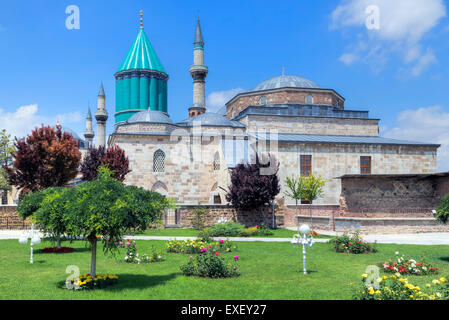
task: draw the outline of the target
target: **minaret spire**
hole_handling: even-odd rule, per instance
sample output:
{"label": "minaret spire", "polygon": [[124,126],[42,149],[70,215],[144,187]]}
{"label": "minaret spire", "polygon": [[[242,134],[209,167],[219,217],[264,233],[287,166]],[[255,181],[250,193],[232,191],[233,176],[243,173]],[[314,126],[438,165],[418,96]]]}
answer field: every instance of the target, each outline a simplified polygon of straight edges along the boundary
{"label": "minaret spire", "polygon": [[94,135],[94,134],[92,126],[92,117],[90,107],[88,102],[88,110],[86,118],[86,129],[84,133],[84,137],[85,137],[88,143],[88,147],[92,147],[92,143]]}
{"label": "minaret spire", "polygon": [[192,77],[193,81],[193,105],[189,109],[189,117],[193,117],[203,113],[206,111],[205,102],[205,79],[208,73],[208,67],[204,63],[204,42],[202,34],[200,25],[199,16],[197,16],[197,21],[194,40],[194,50],[193,54],[194,58],[194,64],[190,68],[190,73]]}
{"label": "minaret spire", "polygon": [[108,118],[108,114],[106,110],[105,103],[105,95],[104,90],[102,82],[100,88],[98,95],[97,102],[97,109],[95,113],[95,117],[97,121],[97,147],[102,146],[106,147],[106,122]]}

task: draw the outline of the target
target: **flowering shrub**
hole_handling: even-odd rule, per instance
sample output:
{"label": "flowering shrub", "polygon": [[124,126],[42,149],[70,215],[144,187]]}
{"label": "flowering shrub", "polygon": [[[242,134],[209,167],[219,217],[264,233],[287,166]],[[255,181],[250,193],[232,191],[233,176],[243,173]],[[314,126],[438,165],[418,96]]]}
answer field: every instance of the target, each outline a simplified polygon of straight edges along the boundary
{"label": "flowering shrub", "polygon": [[203,254],[194,257],[190,256],[188,263],[180,267],[183,274],[187,276],[193,276],[215,278],[222,278],[239,276],[240,274],[237,269],[238,256],[233,256],[233,263],[226,263],[223,257],[223,253],[205,248],[202,249]]}
{"label": "flowering shrub", "polygon": [[[416,260],[405,258],[403,255],[394,260],[394,261],[390,259],[385,262],[380,262],[378,263],[381,268],[383,268],[384,272],[391,273],[409,274],[418,275],[425,275],[433,273],[434,274],[438,273],[438,268],[434,267],[427,263],[423,260],[418,262]],[[396,255],[399,256],[399,252],[396,252]]]}
{"label": "flowering shrub", "polygon": [[410,284],[406,278],[402,278],[400,274],[396,272],[396,274],[388,276],[379,277],[374,285],[370,285],[367,280],[369,275],[363,273],[361,283],[359,287],[355,289],[354,299],[359,300],[434,300],[449,299],[447,282],[446,278],[434,279],[431,284],[429,283],[423,288]]}
{"label": "flowering shrub", "polygon": [[99,274],[94,278],[89,274],[85,275],[80,275],[80,277],[76,279],[67,280],[65,283],[65,288],[72,290],[84,290],[99,289],[107,287],[118,283],[118,276],[110,274]]}
{"label": "flowering shrub", "polygon": [[130,241],[128,238],[125,244],[122,242],[119,243],[121,248],[126,248],[126,255],[124,259],[126,263],[135,263],[137,264],[153,262],[158,262],[163,261],[162,253],[153,247],[150,254],[141,254],[137,253],[137,249],[136,242],[134,241]]}
{"label": "flowering shrub", "polygon": [[271,235],[274,233],[264,224],[260,224],[262,225],[257,225],[254,227],[247,228],[241,235],[244,236],[266,236]]}
{"label": "flowering shrub", "polygon": [[70,253],[74,251],[74,249],[70,247],[59,247],[61,248],[55,247],[48,247],[41,250],[42,253]]}
{"label": "flowering shrub", "polygon": [[206,242],[200,239],[196,240],[187,239],[182,241],[175,240],[177,239],[168,241],[167,246],[167,252],[178,253],[191,254],[202,253],[205,248],[222,253],[230,252],[237,249],[237,246],[233,245],[229,240],[221,240],[210,242]]}
{"label": "flowering shrub", "polygon": [[215,237],[237,237],[243,235],[245,232],[245,226],[239,223],[233,222],[226,222],[224,223],[219,223],[213,226],[206,228],[205,230],[210,236]]}
{"label": "flowering shrub", "polygon": [[357,254],[375,252],[377,251],[375,247],[363,240],[361,235],[357,230],[353,235],[349,235],[345,233],[343,236],[338,236],[334,239],[330,241],[334,246],[336,252],[343,252]]}

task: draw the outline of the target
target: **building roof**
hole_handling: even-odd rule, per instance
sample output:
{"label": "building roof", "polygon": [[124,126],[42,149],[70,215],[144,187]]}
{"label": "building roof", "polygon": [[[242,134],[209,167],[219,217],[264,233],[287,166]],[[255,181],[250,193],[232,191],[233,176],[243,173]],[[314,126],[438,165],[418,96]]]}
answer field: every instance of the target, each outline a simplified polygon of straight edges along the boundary
{"label": "building roof", "polygon": [[369,111],[349,110],[340,109],[336,107],[327,105],[318,105],[296,104],[267,104],[269,105],[257,106],[250,106],[241,111],[234,119],[240,119],[248,115],[275,116],[286,116],[295,117],[299,116],[308,117],[328,117],[335,118],[368,119]]}
{"label": "building roof", "polygon": [[434,173],[416,174],[346,174],[335,178],[335,179],[356,178],[362,178],[366,179],[373,178],[418,178],[441,177],[449,177],[449,172],[442,172],[438,173]]}
{"label": "building roof", "polygon": [[189,118],[176,124],[183,126],[193,126],[194,122],[198,122],[203,126],[215,126],[236,127],[240,127],[244,128],[246,126],[241,123],[233,120],[229,120],[224,116],[220,114],[211,112],[207,112],[197,116]]}
{"label": "building roof", "polygon": [[140,30],[134,42],[129,50],[118,71],[119,72],[129,70],[138,69],[142,69],[153,70],[165,73],[165,70],[157,55],[150,42],[143,29]]}
{"label": "building roof", "polygon": [[[336,135],[325,135],[305,134],[301,134],[279,133],[277,136],[277,140],[281,142],[299,142],[311,144],[313,143],[336,144],[360,144],[383,145],[397,145],[420,146],[440,147],[440,144],[435,144],[402,140],[393,139],[375,136],[358,136]],[[270,138],[275,139],[275,135],[271,136],[269,132],[265,135],[257,132],[248,134],[258,139],[265,139],[270,140]]]}
{"label": "building roof", "polygon": [[103,85],[102,81],[101,84],[99,91],[98,96],[105,96]]}
{"label": "building roof", "polygon": [[145,110],[138,112],[130,117],[125,123],[129,124],[134,123],[160,123],[171,124],[173,123],[171,119],[170,119],[168,115],[160,111],[153,110],[147,109],[149,110]]}
{"label": "building roof", "polygon": [[254,91],[259,91],[272,89],[288,87],[301,88],[321,88],[311,80],[302,77],[291,75],[280,75],[282,76],[277,76],[264,81],[260,83],[251,90]]}

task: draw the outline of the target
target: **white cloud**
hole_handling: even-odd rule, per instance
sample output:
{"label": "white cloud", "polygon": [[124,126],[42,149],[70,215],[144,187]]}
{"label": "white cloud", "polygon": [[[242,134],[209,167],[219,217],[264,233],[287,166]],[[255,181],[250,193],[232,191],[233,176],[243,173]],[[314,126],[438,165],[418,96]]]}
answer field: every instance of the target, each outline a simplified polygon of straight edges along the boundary
{"label": "white cloud", "polygon": [[345,64],[346,65],[350,65],[354,63],[355,61],[359,59],[358,55],[353,53],[345,53],[340,56],[339,60]]}
{"label": "white cloud", "polygon": [[216,91],[211,93],[207,96],[206,103],[208,111],[215,112],[236,95],[245,91],[244,89],[240,88],[229,89],[231,90],[221,91]]}
{"label": "white cloud", "polygon": [[59,114],[53,117],[46,117],[38,114],[38,104],[32,104],[19,107],[18,109],[13,112],[4,112],[4,110],[0,109],[0,129],[6,129],[7,133],[12,136],[23,137],[30,133],[34,128],[43,125],[55,125],[58,120],[63,125],[69,123],[75,123],[81,121],[82,117],[80,111],[63,114]]}
{"label": "white cloud", "polygon": [[[364,55],[362,61],[369,64],[375,63],[377,68],[385,62],[379,63],[376,59],[381,58],[385,59],[393,53],[400,56],[403,61],[410,69],[410,75],[417,76],[429,68],[429,66],[438,61],[430,48],[423,49],[422,38],[428,33],[446,16],[446,9],[443,0],[365,0],[343,0],[331,14],[331,27],[335,29],[345,29],[349,27],[358,27],[360,32],[355,42],[351,43],[348,48],[349,52],[344,53],[339,59],[348,66],[354,61],[348,57],[359,55]],[[371,5],[379,7],[379,28],[370,30],[366,26],[367,15],[364,10]]]}
{"label": "white cloud", "polygon": [[447,112],[440,106],[431,106],[429,107],[425,107],[414,110],[406,110],[400,113],[397,119],[398,125],[390,130],[387,130],[384,135],[386,137],[407,140],[441,144],[441,146],[438,150],[438,171],[449,171],[449,112]]}

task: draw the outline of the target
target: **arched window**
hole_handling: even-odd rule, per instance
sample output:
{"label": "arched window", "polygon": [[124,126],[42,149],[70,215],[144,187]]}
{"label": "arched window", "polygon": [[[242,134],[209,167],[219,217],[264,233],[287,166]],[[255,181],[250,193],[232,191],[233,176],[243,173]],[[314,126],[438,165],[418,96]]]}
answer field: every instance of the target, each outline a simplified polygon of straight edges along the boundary
{"label": "arched window", "polygon": [[160,193],[161,194],[167,196],[168,192],[167,188],[165,184],[159,181],[157,181],[153,186],[151,190],[151,191]]}
{"label": "arched window", "polygon": [[261,96],[259,101],[259,105],[265,105],[267,104],[267,100],[266,96]]}
{"label": "arched window", "polygon": [[310,95],[307,95],[305,100],[306,104],[313,104],[314,102],[313,96],[309,94]]}
{"label": "arched window", "polygon": [[164,172],[165,170],[165,154],[162,150],[158,149],[154,154],[153,159],[153,172]]}
{"label": "arched window", "polygon": [[218,152],[216,152],[214,156],[213,168],[215,171],[220,170],[220,156]]}

